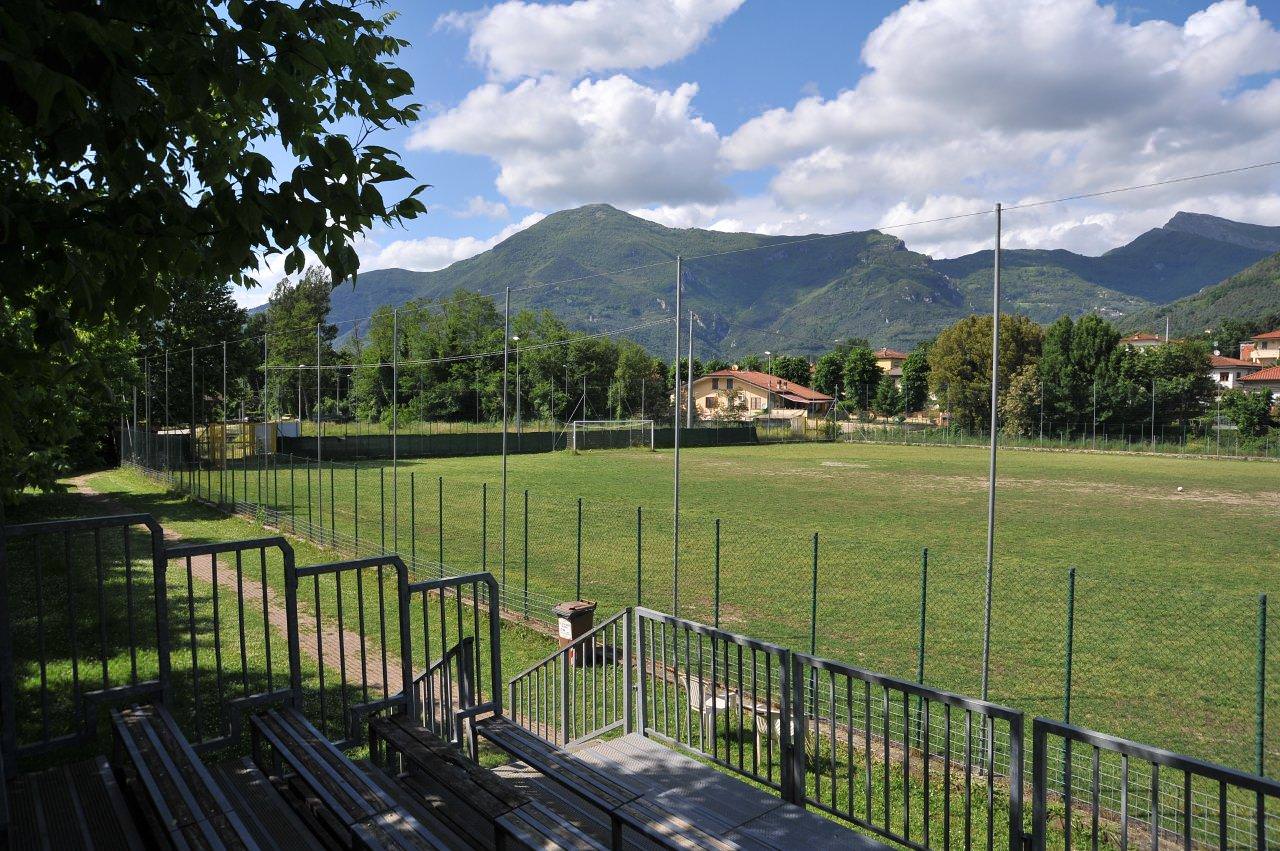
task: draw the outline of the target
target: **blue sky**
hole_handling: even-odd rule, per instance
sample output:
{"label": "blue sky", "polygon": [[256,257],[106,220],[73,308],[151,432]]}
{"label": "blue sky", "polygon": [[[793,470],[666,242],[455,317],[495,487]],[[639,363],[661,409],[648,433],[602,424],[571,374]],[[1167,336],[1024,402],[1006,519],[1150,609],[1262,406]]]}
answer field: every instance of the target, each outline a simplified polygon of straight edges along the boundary
{"label": "blue sky", "polygon": [[[668,225],[780,233],[828,232],[875,227],[985,208],[1280,159],[1280,0],[1103,4],[1092,0],[922,0],[914,3],[745,0],[597,0],[483,3],[393,1],[396,34],[412,42],[399,61],[415,78],[423,120],[372,140],[401,152],[414,177],[433,186],[424,197],[431,212],[400,231],[374,231],[358,245],[363,268],[435,269],[472,255],[555,210],[600,200]],[[1185,209],[1280,225],[1280,168],[1029,212],[1007,223],[1009,243],[1100,253]],[[960,222],[898,231],[917,250],[950,257],[986,245],[979,224]],[[247,305],[264,300],[261,287],[241,296]],[[279,277],[272,263],[262,281]]]}

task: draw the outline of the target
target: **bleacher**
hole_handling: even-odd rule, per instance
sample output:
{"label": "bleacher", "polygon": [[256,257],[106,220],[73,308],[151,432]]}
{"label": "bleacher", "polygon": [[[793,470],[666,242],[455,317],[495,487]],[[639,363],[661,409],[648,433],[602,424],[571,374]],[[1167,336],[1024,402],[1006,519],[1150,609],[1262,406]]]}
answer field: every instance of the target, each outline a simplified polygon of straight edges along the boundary
{"label": "bleacher", "polygon": [[[1035,719],[1030,783],[1024,775],[1024,718],[1015,710],[888,677],[640,607],[625,609],[512,678],[503,675],[501,590],[489,573],[415,578],[394,554],[299,567],[281,537],[218,543],[172,543],[148,514],[7,525],[0,536],[0,807],[0,835],[6,848],[108,848],[749,849],[931,847],[1043,848],[1052,829],[1070,845],[1072,825],[1090,824],[1094,841],[1120,827],[1122,837],[1258,847],[1275,838],[1280,784],[1047,719]],[[1146,825],[1104,786],[1112,757],[1150,769],[1154,813],[1157,773],[1178,785],[1186,816]],[[1079,773],[1071,775],[1071,747],[1092,770],[1092,785]],[[1023,801],[1032,797],[1031,832],[1025,831]],[[1062,802],[1066,816],[1051,816],[1049,802]]]}

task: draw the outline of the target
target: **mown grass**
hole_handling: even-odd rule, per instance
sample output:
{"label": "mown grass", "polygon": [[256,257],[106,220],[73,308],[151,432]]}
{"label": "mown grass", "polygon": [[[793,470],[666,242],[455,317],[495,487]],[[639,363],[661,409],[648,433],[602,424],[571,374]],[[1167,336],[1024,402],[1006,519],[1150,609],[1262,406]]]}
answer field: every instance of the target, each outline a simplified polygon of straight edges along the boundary
{"label": "mown grass", "polygon": [[[1063,715],[1067,568],[1078,567],[1071,719],[1079,723],[1242,767],[1253,768],[1259,594],[1275,587],[1278,474],[1271,463],[1093,454],[1008,452],[1001,456],[989,684],[991,698],[1037,714]],[[727,628],[808,650],[813,534],[819,535],[817,650],[820,654],[910,679],[917,672],[922,550],[930,551],[924,680],[941,688],[977,695],[981,691],[987,459],[982,449],[856,444],[794,444],[693,450],[682,456],[680,615],[712,621],[715,520],[720,519],[721,624]],[[656,609],[673,609],[671,453],[633,450],[512,456],[509,462],[505,572],[510,605],[523,610],[526,569],[523,491],[529,490],[527,584],[530,615],[546,616],[549,603],[575,596],[578,555],[577,498],[583,499],[581,592],[608,613],[637,600],[636,508],[641,508],[640,600]],[[485,567],[502,576],[500,459],[489,457],[404,461],[396,471],[377,461],[323,469],[297,460],[291,479],[287,463],[237,474],[236,499],[262,500],[305,529],[307,522],[374,548],[396,549],[423,564],[441,561],[453,572]],[[1280,731],[1272,724],[1266,743],[1268,764],[1280,757]],[[229,494],[231,485],[214,470],[203,486]],[[114,472],[119,488],[138,487],[136,474]],[[1267,706],[1280,708],[1270,687]]]}

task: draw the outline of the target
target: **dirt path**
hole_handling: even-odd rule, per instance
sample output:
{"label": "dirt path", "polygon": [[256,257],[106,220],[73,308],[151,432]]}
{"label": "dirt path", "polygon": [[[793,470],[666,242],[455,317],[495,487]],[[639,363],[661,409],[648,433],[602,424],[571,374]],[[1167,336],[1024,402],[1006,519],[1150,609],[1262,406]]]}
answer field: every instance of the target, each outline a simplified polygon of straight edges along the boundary
{"label": "dirt path", "polygon": [[[324,619],[325,634],[322,641],[317,641],[314,618],[300,618],[299,631],[300,652],[318,665],[322,645],[326,671],[339,671],[339,659],[344,655],[348,680],[358,688],[361,669],[361,640],[359,634],[348,629],[342,631],[341,642],[333,618]],[[287,641],[288,624],[284,594],[269,585],[266,589],[266,606],[268,622],[281,641]],[[367,679],[370,694],[386,695],[386,683],[383,678],[380,648],[371,635],[365,644]],[[79,476],[70,480],[74,487],[88,500],[113,513],[134,513],[135,509],[122,502],[98,492],[88,483],[87,476]],[[208,555],[191,558],[192,577],[209,585],[213,583],[213,560]],[[243,585],[243,596],[246,608],[253,606],[254,611],[262,611],[263,590],[259,584],[248,582]],[[218,576],[219,587],[234,598],[238,591],[234,572],[223,569]],[[387,664],[388,678],[398,692],[401,675],[399,660],[388,653]],[[164,529],[165,540],[171,544],[181,542],[183,537],[171,529]]]}

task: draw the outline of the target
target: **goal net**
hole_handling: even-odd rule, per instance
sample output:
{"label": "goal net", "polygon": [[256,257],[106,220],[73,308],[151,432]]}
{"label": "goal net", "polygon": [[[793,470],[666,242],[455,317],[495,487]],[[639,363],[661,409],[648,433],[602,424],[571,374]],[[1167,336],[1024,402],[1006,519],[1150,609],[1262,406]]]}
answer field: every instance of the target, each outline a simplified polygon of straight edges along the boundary
{"label": "goal net", "polygon": [[639,447],[654,450],[654,421],[650,419],[633,419],[631,420],[576,420],[571,423],[571,449],[575,452],[590,449],[610,449]]}

